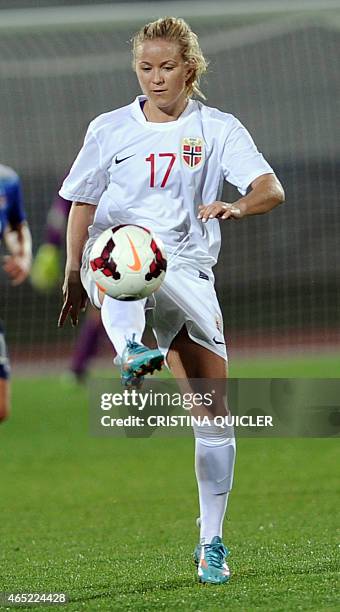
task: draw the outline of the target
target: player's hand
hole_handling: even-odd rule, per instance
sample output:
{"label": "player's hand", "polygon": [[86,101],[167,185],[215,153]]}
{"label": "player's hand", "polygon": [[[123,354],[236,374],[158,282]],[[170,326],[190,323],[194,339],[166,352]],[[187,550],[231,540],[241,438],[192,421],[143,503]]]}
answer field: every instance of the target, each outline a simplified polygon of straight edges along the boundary
{"label": "player's hand", "polygon": [[66,273],[62,291],[63,291],[63,303],[58,322],[58,327],[62,327],[67,319],[68,315],[70,315],[72,326],[76,326],[78,322],[79,311],[85,310],[87,302],[87,295],[80,280],[80,271],[71,271]]}
{"label": "player's hand", "polygon": [[233,204],[221,202],[222,201],[216,201],[208,205],[200,205],[199,208],[198,219],[201,219],[204,224],[210,219],[219,218],[223,220],[231,218],[232,219],[240,219],[245,215],[245,211],[243,206],[241,202]]}
{"label": "player's hand", "polygon": [[14,286],[21,284],[28,276],[30,272],[31,266],[31,257],[26,255],[5,255],[3,259],[4,262],[3,266],[3,270],[7,273],[11,280],[11,284]]}

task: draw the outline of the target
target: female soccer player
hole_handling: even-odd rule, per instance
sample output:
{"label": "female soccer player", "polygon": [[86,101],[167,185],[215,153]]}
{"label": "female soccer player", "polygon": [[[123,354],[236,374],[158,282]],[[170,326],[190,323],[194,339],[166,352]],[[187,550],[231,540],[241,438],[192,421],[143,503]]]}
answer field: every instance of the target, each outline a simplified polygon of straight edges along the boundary
{"label": "female soccer player", "polygon": [[[267,212],[284,200],[283,190],[272,169],[259,152],[249,134],[236,118],[192,99],[194,95],[200,96],[199,79],[206,69],[206,63],[199,46],[197,37],[182,19],[164,18],[144,26],[133,39],[133,64],[143,94],[131,104],[100,116],[91,122],[83,146],[60,192],[61,196],[74,202],[70,215],[67,234],[68,251],[64,285],[64,303],[60,318],[61,326],[69,313],[74,324],[87,295],[93,304],[100,308],[104,325],[117,350],[134,331],[139,338],[144,327],[144,301],[120,304],[100,293],[88,274],[89,252],[97,236],[109,226],[130,223],[149,227],[163,240],[168,256],[168,268],[164,283],[154,296],[153,327],[159,348],[166,356],[167,363],[176,378],[222,379],[226,377],[226,353],[221,312],[215,292],[212,268],[216,263],[220,246],[219,222]],[[195,550],[199,581],[218,584],[226,582],[230,575],[226,560],[227,551],[222,542],[222,525],[232,481],[235,456],[235,441],[225,429],[214,426],[212,420],[210,426],[194,426],[196,444],[195,457],[200,506],[200,544]],[[242,197],[233,204],[220,201],[223,179],[238,187]]]}

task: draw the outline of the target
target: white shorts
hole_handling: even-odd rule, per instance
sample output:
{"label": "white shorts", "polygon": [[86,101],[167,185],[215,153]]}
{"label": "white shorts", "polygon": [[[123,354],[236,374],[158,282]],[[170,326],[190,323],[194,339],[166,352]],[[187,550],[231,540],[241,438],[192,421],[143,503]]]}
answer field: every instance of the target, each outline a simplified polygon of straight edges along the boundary
{"label": "white shorts", "polygon": [[[172,342],[178,333],[185,325],[190,338],[195,342],[227,360],[227,354],[225,341],[223,333],[223,318],[214,287],[214,276],[211,269],[197,268],[183,258],[177,257],[174,261],[169,263],[164,281],[155,294],[146,302],[146,309],[152,309],[152,326],[160,350],[166,355]],[[91,302],[95,307],[100,308],[98,290],[89,270],[89,255],[93,240],[85,245],[82,262],[81,273],[81,280]],[[123,302],[118,302],[120,310]],[[133,304],[129,302],[129,309]]]}
{"label": "white shorts", "polygon": [[214,287],[214,277],[211,270],[201,269],[194,267],[188,262],[176,258],[175,262],[168,267],[164,281],[159,289],[154,295],[155,305],[153,309],[153,328],[160,350],[166,354],[173,340],[181,329],[186,326],[189,338],[227,360],[227,354],[225,340],[223,334],[223,318]]}

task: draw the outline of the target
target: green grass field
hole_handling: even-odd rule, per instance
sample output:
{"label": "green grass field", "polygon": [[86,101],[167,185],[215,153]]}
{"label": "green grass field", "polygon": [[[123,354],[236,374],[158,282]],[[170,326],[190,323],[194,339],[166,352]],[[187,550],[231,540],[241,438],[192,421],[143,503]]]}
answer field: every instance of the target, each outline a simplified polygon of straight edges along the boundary
{"label": "green grass field", "polygon": [[[13,383],[13,413],[10,421],[0,428],[1,498],[0,590],[25,592],[60,591],[70,595],[69,610],[196,610],[284,611],[311,610],[339,610],[339,594],[336,590],[339,566],[339,441],[334,439],[243,439],[239,441],[235,483],[225,527],[225,542],[231,550],[230,563],[233,575],[229,584],[219,587],[203,587],[197,584],[191,555],[198,536],[195,524],[197,513],[196,486],[193,471],[193,441],[189,439],[102,439],[89,436],[87,395],[84,389],[66,389],[53,377],[37,379],[19,379]],[[234,363],[233,376],[280,376],[289,376],[288,365],[266,361],[261,365]],[[318,371],[324,376],[335,376],[335,361],[323,370],[320,362]]]}

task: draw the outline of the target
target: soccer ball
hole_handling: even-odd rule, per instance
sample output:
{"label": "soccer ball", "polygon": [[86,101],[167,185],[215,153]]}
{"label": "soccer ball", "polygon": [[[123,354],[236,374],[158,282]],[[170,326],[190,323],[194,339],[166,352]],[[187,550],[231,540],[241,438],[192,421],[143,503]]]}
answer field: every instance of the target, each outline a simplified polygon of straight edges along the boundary
{"label": "soccer ball", "polygon": [[109,296],[119,300],[138,300],[149,296],[159,288],[165,276],[167,262],[164,248],[160,240],[149,230],[143,227],[135,225],[120,225],[106,230],[97,238],[91,250],[90,257],[90,268],[93,278],[99,289]]}

